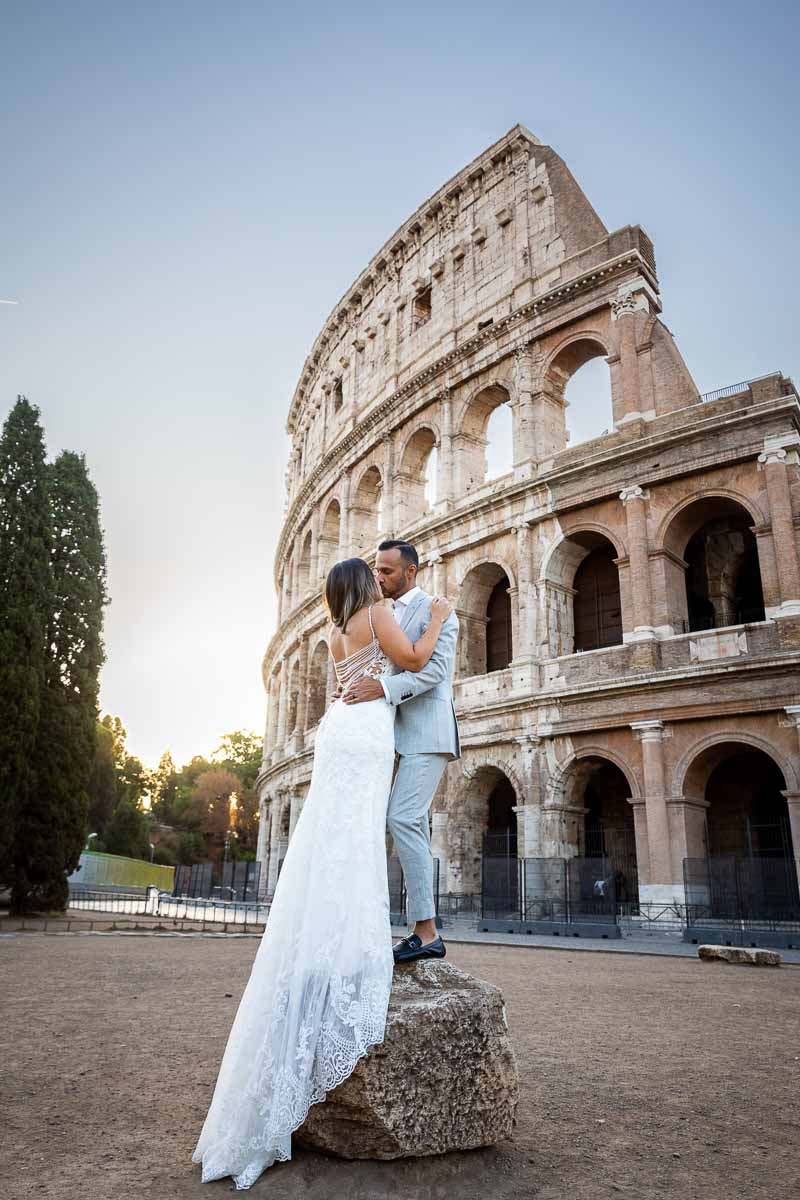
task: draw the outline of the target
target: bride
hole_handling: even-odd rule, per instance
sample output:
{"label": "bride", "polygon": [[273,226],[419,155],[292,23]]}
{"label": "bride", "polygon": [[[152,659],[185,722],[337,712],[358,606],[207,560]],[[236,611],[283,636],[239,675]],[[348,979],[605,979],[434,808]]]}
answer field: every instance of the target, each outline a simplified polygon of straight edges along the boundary
{"label": "bride", "polygon": [[[348,1077],[369,1048],[383,1040],[393,971],[385,842],[386,816],[394,763],[394,707],[379,699],[354,705],[334,701],[318,727],[310,789],[285,856],[263,936],[227,1042],[212,1100],[192,1160],[202,1163],[202,1182],[232,1176],[237,1190],[247,1190],[268,1166],[291,1157],[291,1135],[304,1121],[310,1107]],[[336,564],[326,579],[325,597],[332,623],[329,642],[339,685],[345,690],[364,675],[379,677],[393,664],[416,672],[428,662],[452,605],[442,598],[432,600],[430,626],[413,646],[396,622],[366,561],[356,557]]]}

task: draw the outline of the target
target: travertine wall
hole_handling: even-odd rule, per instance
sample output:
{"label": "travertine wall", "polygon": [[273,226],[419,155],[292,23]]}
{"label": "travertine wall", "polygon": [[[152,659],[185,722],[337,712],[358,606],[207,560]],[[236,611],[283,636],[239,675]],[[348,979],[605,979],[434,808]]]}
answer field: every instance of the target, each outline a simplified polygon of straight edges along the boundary
{"label": "travertine wall", "polygon": [[[800,573],[798,554],[800,408],[792,383],[777,374],[701,398],[661,314],[652,243],[637,225],[608,233],[559,156],[518,125],[423,204],[365,269],[330,316],[306,361],[287,419],[293,447],[287,475],[288,507],[274,563],[280,623],[263,660],[267,715],[260,794],[265,891],[272,892],[279,863],[309,784],[315,731],[332,684],[320,587],[330,563],[356,553],[370,558],[381,536],[407,536],[421,552],[423,586],[456,596],[463,629],[455,690],[465,757],[450,767],[434,806],[433,835],[444,893],[475,892],[491,787],[503,777],[514,787],[519,855],[575,854],[581,848],[587,809],[586,788],[601,764],[614,763],[624,775],[633,821],[640,897],[656,901],[682,895],[682,858],[705,853],[705,779],[722,755],[752,748],[771,756],[783,774],[795,848],[800,850],[800,764],[798,760]],[[727,543],[740,555],[754,532],[764,605],[758,619],[690,633],[686,575],[692,537],[714,520],[717,540],[703,551],[710,562]],[[574,616],[586,590],[580,564],[602,547],[619,588],[616,642],[579,653]],[[599,355],[609,364],[611,403],[607,435],[568,447],[564,388],[577,369]],[[486,673],[487,600],[504,573],[509,585],[513,653],[509,665]],[[502,478],[486,481],[486,431],[490,416],[502,403],[511,406],[514,467]],[[721,562],[714,611],[732,613],[733,576]],[[426,501],[425,472],[436,449],[436,501]]]}

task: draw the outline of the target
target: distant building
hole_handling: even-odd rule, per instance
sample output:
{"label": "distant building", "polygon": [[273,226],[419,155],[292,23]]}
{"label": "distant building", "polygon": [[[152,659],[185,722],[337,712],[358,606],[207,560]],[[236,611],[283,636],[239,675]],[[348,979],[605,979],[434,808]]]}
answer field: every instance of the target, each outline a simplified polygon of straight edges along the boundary
{"label": "distant building", "polygon": [[[792,872],[800,843],[800,562],[798,557],[800,408],[792,381],[775,373],[702,396],[663,322],[652,242],[638,225],[609,233],[559,156],[518,125],[422,204],[375,256],[336,307],[311,348],[289,411],[288,506],[274,564],[280,621],[262,664],[268,697],[259,852],[269,893],[309,784],[315,733],[333,686],[320,587],[335,560],[358,553],[370,559],[380,536],[407,536],[421,551],[423,587],[457,598],[461,633],[455,690],[465,756],[449,767],[431,816],[442,894],[471,895],[480,891],[482,853],[531,857],[607,855],[622,899],[660,902],[683,898],[684,860],[719,855],[772,857]],[[570,447],[565,390],[582,365],[599,356],[609,365],[607,433]],[[494,413],[511,410],[514,461],[500,478],[486,479],[487,428]]]}

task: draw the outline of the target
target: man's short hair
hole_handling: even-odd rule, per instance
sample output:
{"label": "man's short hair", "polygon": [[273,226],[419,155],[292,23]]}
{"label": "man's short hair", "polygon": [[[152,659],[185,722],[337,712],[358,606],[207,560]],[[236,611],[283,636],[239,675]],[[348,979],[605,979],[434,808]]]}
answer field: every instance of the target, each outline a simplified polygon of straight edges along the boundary
{"label": "man's short hair", "polygon": [[416,548],[410,543],[406,541],[397,539],[389,539],[380,543],[378,547],[378,551],[399,550],[403,561],[406,565],[413,564],[418,570],[419,566],[419,557]]}

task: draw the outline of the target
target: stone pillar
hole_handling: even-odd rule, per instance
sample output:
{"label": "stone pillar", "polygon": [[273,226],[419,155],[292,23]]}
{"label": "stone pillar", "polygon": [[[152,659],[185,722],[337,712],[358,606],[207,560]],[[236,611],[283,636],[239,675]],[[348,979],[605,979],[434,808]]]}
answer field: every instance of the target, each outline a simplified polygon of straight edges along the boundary
{"label": "stone pillar", "polygon": [[266,891],[269,896],[273,896],[277,879],[278,865],[278,849],[282,804],[282,793],[276,793],[271,797],[270,811],[271,815],[270,826],[270,842],[268,874]]}
{"label": "stone pillar", "polygon": [[535,420],[532,375],[532,355],[529,347],[525,346],[514,351],[516,396],[511,405],[513,416],[513,464],[516,477],[530,475],[530,467],[525,465],[531,463],[535,452],[534,442]]}
{"label": "stone pillar", "polygon": [[646,888],[650,883],[650,863],[646,805],[643,800],[630,800],[633,812],[639,895],[640,900],[646,900]]}
{"label": "stone pillar", "polygon": [[300,591],[300,562],[302,554],[302,548],[297,537],[295,540],[292,559],[292,607],[296,608],[302,599]]}
{"label": "stone pillar", "polygon": [[289,701],[288,692],[288,674],[286,660],[281,658],[278,679],[278,714],[275,741],[275,748],[280,748],[284,746],[287,736],[287,731],[286,727]]}
{"label": "stone pillar", "polygon": [[269,828],[270,824],[269,797],[266,793],[261,793],[259,797],[259,823],[256,855],[256,859],[261,865],[258,898],[261,899],[266,894],[269,862]]}
{"label": "stone pillar", "polygon": [[289,820],[289,840],[291,840],[301,809],[301,795],[300,788],[296,786],[289,790],[289,803],[290,807]]}
{"label": "stone pillar", "polygon": [[264,752],[269,757],[275,747],[277,739],[280,693],[280,681],[275,675],[271,673],[269,681],[268,708]]}
{"label": "stone pillar", "polygon": [[317,590],[321,574],[320,567],[320,524],[321,516],[319,506],[314,507],[311,517],[311,530],[312,538],[309,571],[309,588],[313,591]]}
{"label": "stone pillar", "polygon": [[340,541],[338,559],[343,560],[349,557],[349,549],[351,542],[351,515],[350,510],[352,481],[349,469],[343,474],[341,484],[340,517]]}
{"label": "stone pillar", "polygon": [[519,858],[534,858],[545,857],[543,845],[542,824],[542,809],[540,804],[517,805],[513,809],[517,817],[518,852]]}
{"label": "stone pillar", "polygon": [[[800,792],[792,792],[787,790],[783,792],[787,802],[793,853],[797,867],[798,877],[800,881]],[[798,750],[800,754],[800,705],[789,705],[783,710],[787,713],[788,722],[795,727],[798,740]]]}
{"label": "stone pillar", "polygon": [[296,728],[302,739],[305,732],[306,726],[308,703],[308,657],[309,641],[308,637],[303,637],[300,642],[297,715]]}
{"label": "stone pillar", "polygon": [[766,439],[764,452],[758,458],[759,469],[763,470],[766,483],[781,602],[780,612],[774,615],[800,616],[800,561],[793,518],[791,494],[788,473],[789,463],[797,460],[797,451],[778,444],[779,440],[793,446],[796,436],[788,435],[784,438]]}
{"label": "stone pillar", "polygon": [[648,883],[640,888],[640,900],[656,902],[672,901],[675,897],[675,891],[665,789],[665,770],[663,752],[663,740],[666,734],[664,723],[658,720],[645,720],[632,723],[631,728],[642,744],[642,753],[649,867]]}
{"label": "stone pillar", "polygon": [[431,583],[432,593],[435,595],[443,595],[446,591],[446,567],[442,556],[436,556],[429,562],[432,568]]}
{"label": "stone pillar", "polygon": [[431,850],[433,858],[439,860],[439,889],[440,895],[449,892],[449,864],[447,844],[448,812],[440,810],[434,810],[431,814]]}
{"label": "stone pillar", "polygon": [[620,499],[625,507],[629,550],[629,573],[634,621],[634,629],[623,633],[623,641],[646,641],[656,638],[652,614],[652,594],[650,574],[646,502],[650,494],[638,485],[632,485],[620,491]]}
{"label": "stone pillar", "polygon": [[636,321],[635,310],[629,298],[612,302],[612,319],[619,322],[619,349],[623,407],[622,420],[639,417],[641,408],[641,399],[638,366],[638,357],[636,351]]}
{"label": "stone pillar", "polygon": [[668,799],[667,804],[673,871],[677,899],[678,881],[685,882],[683,864],[685,859],[706,858],[706,814],[709,804],[703,799],[680,796]]}
{"label": "stone pillar", "polygon": [[515,661],[527,661],[534,655],[536,625],[536,596],[535,581],[533,577],[533,565],[530,527],[524,522],[516,527],[517,555],[517,604],[518,616],[513,649]]}
{"label": "stone pillar", "polygon": [[397,526],[397,506],[395,492],[395,483],[394,442],[391,436],[387,435],[383,440],[384,452],[384,463],[382,483],[381,512],[381,519],[379,523],[379,541],[386,537],[394,537]]}
{"label": "stone pillar", "polygon": [[452,400],[449,392],[445,392],[441,401],[441,430],[438,463],[437,494],[437,504],[449,505],[453,499],[454,471],[454,454],[452,420]]}

